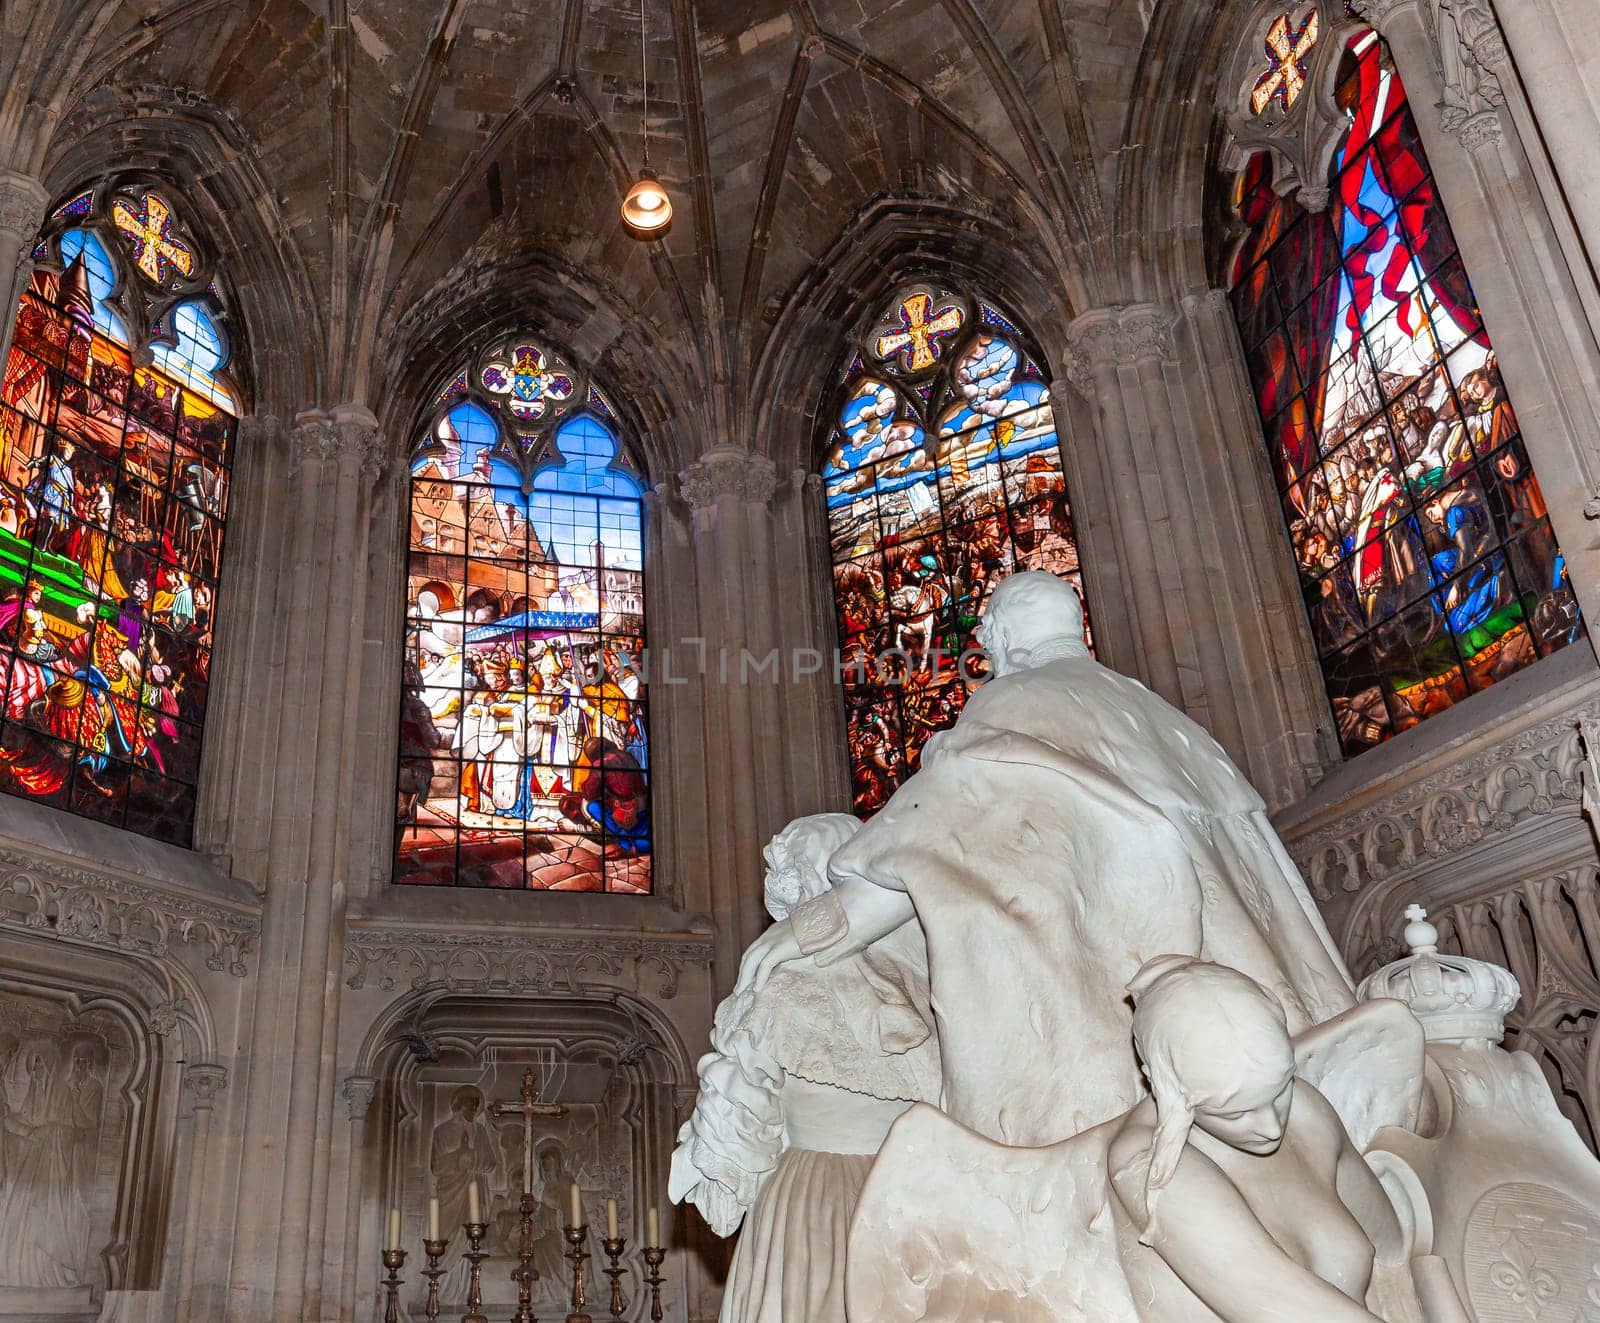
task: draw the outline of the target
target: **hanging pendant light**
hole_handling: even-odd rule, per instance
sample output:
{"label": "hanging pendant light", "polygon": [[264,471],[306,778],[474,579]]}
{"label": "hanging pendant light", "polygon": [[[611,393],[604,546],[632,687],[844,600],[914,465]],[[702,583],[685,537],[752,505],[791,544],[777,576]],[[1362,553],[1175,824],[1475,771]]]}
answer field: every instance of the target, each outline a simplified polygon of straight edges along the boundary
{"label": "hanging pendant light", "polygon": [[656,174],[649,168],[648,145],[648,91],[646,21],[644,0],[640,0],[641,42],[641,73],[643,89],[643,164],[638,176],[627,192],[621,207],[622,221],[636,237],[648,239],[662,236],[669,226],[673,215],[671,200]]}

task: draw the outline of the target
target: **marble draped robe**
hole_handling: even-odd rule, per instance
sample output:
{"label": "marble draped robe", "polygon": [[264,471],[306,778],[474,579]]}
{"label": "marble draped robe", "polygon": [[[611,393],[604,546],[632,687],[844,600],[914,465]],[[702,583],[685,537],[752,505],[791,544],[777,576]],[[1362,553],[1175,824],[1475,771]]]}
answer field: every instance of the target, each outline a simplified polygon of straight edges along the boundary
{"label": "marble draped robe", "polygon": [[1126,1111],[1144,1092],[1133,1050],[1126,984],[1147,958],[1169,952],[1197,955],[1244,971],[1284,999],[1293,1033],[1353,1005],[1351,981],[1298,873],[1270,825],[1261,798],[1206,732],[1142,686],[1086,657],[1068,657],[988,682],[974,694],[954,727],[929,741],[921,769],[829,862],[835,885],[870,883],[908,893],[927,941],[931,990],[942,1059],[942,1107],[955,1120],[998,1142],[1032,1146],[1055,1143]]}

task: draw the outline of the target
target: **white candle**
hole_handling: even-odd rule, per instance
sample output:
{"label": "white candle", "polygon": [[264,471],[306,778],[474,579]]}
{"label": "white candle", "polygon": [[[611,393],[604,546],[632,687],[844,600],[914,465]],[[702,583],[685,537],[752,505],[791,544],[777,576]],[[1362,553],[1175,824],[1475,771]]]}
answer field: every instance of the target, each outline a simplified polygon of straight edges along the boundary
{"label": "white candle", "polygon": [[648,1210],[647,1229],[647,1246],[654,1247],[659,1247],[659,1226],[658,1213],[656,1207],[652,1207]]}
{"label": "white candle", "polygon": [[607,1222],[607,1238],[614,1240],[618,1238],[618,1207],[615,1199],[608,1199],[606,1204]]}
{"label": "white candle", "polygon": [[571,1212],[571,1226],[576,1227],[583,1225],[583,1218],[580,1187],[574,1181],[570,1188]]}
{"label": "white candle", "polygon": [[400,1246],[400,1212],[398,1208],[391,1208],[389,1216],[389,1225],[388,1246],[389,1250],[398,1250]]}
{"label": "white candle", "polygon": [[428,1220],[428,1239],[432,1241],[439,1241],[439,1202],[436,1196],[429,1199]]}
{"label": "white candle", "polygon": [[480,1224],[479,1188],[476,1180],[471,1180],[468,1187],[468,1222],[475,1224]]}

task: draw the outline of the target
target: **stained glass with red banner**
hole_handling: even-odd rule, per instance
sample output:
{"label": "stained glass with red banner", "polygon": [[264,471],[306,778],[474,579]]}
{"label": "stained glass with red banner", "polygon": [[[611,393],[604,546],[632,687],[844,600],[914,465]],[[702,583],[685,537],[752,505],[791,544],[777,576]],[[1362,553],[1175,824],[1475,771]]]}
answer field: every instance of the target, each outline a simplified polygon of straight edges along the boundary
{"label": "stained glass with red banner", "polygon": [[1274,192],[1270,160],[1259,154],[1241,174],[1235,204],[1247,231],[1233,271],[1232,299],[1342,747],[1350,755],[1371,747],[1580,638],[1585,629],[1512,406],[1401,84],[1385,45],[1370,31],[1351,39],[1339,74],[1337,100],[1352,123],[1330,170],[1330,206],[1318,213]]}

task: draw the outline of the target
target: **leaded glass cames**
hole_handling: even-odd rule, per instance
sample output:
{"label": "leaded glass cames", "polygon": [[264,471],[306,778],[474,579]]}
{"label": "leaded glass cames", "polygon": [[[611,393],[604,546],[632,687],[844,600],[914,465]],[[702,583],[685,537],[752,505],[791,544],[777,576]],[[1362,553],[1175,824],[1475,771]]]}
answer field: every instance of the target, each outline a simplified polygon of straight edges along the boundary
{"label": "leaded glass cames", "polygon": [[1080,586],[1078,557],[1048,387],[1014,323],[989,301],[921,282],[898,290],[845,372],[822,474],[827,502],[855,809],[869,815],[916,767],[929,735],[951,724],[986,668],[970,654],[973,628],[992,585],[1015,569],[1046,569]]}

